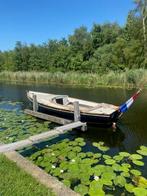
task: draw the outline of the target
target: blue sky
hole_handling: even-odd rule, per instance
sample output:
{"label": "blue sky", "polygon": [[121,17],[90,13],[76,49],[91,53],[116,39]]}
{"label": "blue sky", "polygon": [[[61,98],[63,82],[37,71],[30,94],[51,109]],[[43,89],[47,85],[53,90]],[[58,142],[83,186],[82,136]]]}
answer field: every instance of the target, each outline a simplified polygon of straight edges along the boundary
{"label": "blue sky", "polygon": [[14,49],[16,41],[21,41],[29,44],[31,43],[40,44],[47,41],[49,39],[60,39],[64,37],[66,38],[73,33],[74,29],[84,25],[90,30],[93,24],[93,23],[116,22],[121,25],[125,25],[126,18],[129,10],[133,9],[134,5],[132,0],[0,0],[0,50],[5,50]]}

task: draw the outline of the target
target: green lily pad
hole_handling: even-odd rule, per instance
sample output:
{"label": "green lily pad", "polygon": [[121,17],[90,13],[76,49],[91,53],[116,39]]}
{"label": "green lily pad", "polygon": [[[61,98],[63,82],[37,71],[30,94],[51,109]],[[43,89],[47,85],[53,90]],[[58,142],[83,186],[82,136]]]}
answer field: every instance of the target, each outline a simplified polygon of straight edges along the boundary
{"label": "green lily pad", "polygon": [[122,176],[117,176],[114,180],[114,184],[121,187],[124,187],[126,183],[126,179]]}
{"label": "green lily pad", "polygon": [[140,166],[144,166],[144,162],[136,160],[132,160],[132,162],[136,165]]}
{"label": "green lily pad", "polygon": [[122,167],[118,164],[116,163],[112,165],[113,170],[118,172],[119,171],[123,171],[121,169]]}
{"label": "green lily pad", "polygon": [[130,178],[130,176],[129,172],[122,172],[121,175],[122,176],[126,178]]}
{"label": "green lily pad", "polygon": [[71,181],[66,179],[62,180],[62,182],[68,187],[72,186],[71,185]]}
{"label": "green lily pad", "polygon": [[74,192],[75,191],[79,193],[81,194],[79,195],[86,195],[88,192],[88,187],[82,184],[79,185],[74,188]]}
{"label": "green lily pad", "polygon": [[140,176],[141,174],[142,173],[138,170],[133,169],[129,171],[131,172],[129,173],[131,173],[136,176]]}
{"label": "green lily pad", "polygon": [[139,155],[147,156],[147,151],[145,150],[137,150],[137,153],[141,154]]}
{"label": "green lily pad", "polygon": [[116,155],[112,158],[118,162],[121,162],[119,161],[123,160],[124,157],[120,155]]}
{"label": "green lily pad", "polygon": [[107,155],[103,155],[103,158],[106,159],[111,159],[111,156]]}
{"label": "green lily pad", "polygon": [[106,159],[104,162],[108,165],[112,165],[117,162],[113,159]]}
{"label": "green lily pad", "polygon": [[130,153],[126,152],[120,152],[119,155],[123,157],[129,157],[130,155]]}
{"label": "green lily pad", "polygon": [[139,160],[143,158],[141,155],[137,154],[132,154],[132,156],[131,154],[129,158],[133,160]]}
{"label": "green lily pad", "polygon": [[130,183],[126,184],[125,185],[125,189],[130,193],[132,193],[134,188],[136,187],[132,184]]}
{"label": "green lily pad", "polygon": [[133,192],[135,196],[147,196],[147,190],[143,188],[142,188],[137,187],[133,189]]}

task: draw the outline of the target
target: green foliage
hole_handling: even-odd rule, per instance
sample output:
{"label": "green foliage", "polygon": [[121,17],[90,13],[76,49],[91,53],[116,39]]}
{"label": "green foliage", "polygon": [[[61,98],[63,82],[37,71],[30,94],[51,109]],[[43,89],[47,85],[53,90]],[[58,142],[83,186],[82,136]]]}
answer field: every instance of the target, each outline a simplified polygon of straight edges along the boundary
{"label": "green foliage", "polygon": [[[14,142],[27,138],[32,135],[43,132],[47,131],[54,126],[52,124],[48,122],[38,122],[37,119],[23,113],[23,112],[20,108],[21,103],[15,102],[9,102],[5,101],[7,102],[0,102],[0,142],[5,143],[10,143]],[[6,107],[7,109],[7,110],[5,109]]]}
{"label": "green foliage", "polygon": [[[66,139],[60,142],[37,152],[29,157],[34,163],[43,168],[50,174],[56,177],[60,180],[66,185],[82,195],[93,195],[91,196],[100,195],[104,195],[111,192],[115,196],[115,191],[118,187],[122,188],[120,190],[131,193],[135,193],[133,194],[136,195],[140,193],[144,193],[147,189],[147,179],[141,176],[141,172],[139,169],[143,162],[139,161],[144,157],[138,154],[131,154],[127,152],[121,152],[112,157],[104,151],[109,149],[104,143],[103,141],[97,142],[93,142],[92,146],[95,146],[97,151],[102,151],[102,153],[86,152],[81,144],[81,143],[86,144],[83,138],[77,138],[73,140]],[[141,146],[141,150],[146,150],[146,146]],[[135,164],[135,169],[133,168]],[[64,160],[63,157],[63,153],[64,155]]]}

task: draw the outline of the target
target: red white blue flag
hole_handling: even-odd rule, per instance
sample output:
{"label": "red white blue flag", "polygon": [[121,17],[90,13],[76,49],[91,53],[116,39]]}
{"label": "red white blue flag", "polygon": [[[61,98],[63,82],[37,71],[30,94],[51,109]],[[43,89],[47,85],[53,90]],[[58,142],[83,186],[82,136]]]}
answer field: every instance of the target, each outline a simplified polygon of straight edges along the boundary
{"label": "red white blue flag", "polygon": [[136,99],[140,93],[141,91],[141,89],[139,89],[132,97],[119,107],[119,111],[122,113],[126,112]]}

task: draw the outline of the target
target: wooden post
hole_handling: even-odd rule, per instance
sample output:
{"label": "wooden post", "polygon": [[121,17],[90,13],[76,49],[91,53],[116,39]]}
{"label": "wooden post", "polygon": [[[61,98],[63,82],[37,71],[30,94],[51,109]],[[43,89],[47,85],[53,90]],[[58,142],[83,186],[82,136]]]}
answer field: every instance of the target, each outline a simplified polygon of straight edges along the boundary
{"label": "wooden post", "polygon": [[35,94],[33,94],[33,111],[37,111],[38,109],[38,107],[37,98]]}
{"label": "wooden post", "polygon": [[74,119],[75,123],[76,121],[80,121],[80,114],[79,103],[80,102],[76,101],[72,104],[74,104]]}

